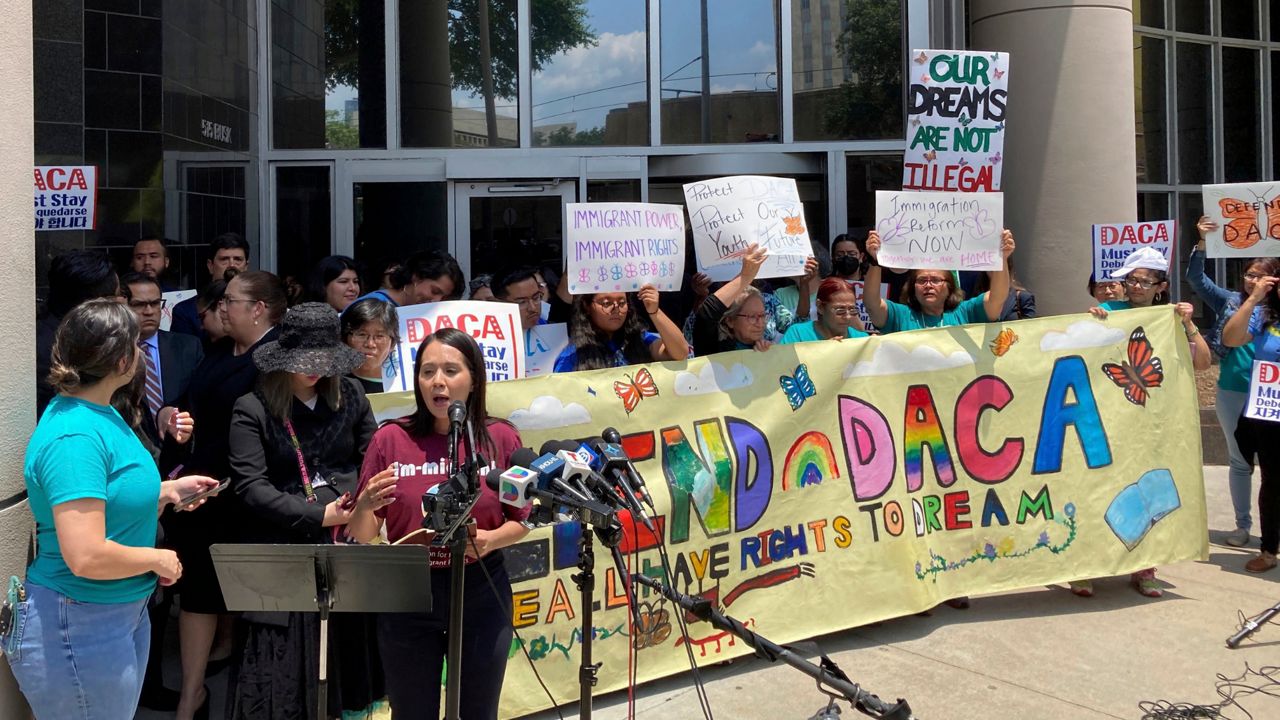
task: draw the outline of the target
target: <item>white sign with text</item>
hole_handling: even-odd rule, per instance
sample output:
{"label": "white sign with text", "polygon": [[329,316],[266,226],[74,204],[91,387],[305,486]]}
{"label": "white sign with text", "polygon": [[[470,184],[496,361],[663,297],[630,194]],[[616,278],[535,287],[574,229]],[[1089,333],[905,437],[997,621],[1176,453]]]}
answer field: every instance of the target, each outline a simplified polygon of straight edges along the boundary
{"label": "white sign with text", "polygon": [[1244,412],[1245,417],[1280,423],[1280,364],[1255,359],[1252,370],[1248,398]]}
{"label": "white sign with text", "polygon": [[488,381],[495,382],[524,377],[525,363],[524,333],[520,321],[519,306],[509,303],[474,301],[451,301],[398,307],[400,344],[392,350],[390,361],[383,370],[384,392],[411,391],[417,350],[425,337],[442,328],[452,327],[471,335],[478,343],[483,354]]}
{"label": "white sign with text", "polygon": [[634,292],[649,283],[661,291],[675,291],[681,288],[684,271],[685,243],[684,213],[679,205],[640,203],[571,203],[566,205],[565,240],[567,251],[567,274],[570,292],[575,295],[602,292]]}
{"label": "white sign with text", "polygon": [[95,226],[97,180],[96,166],[35,166],[34,171],[34,210],[36,231],[76,230],[92,230]]}
{"label": "white sign with text", "polygon": [[699,270],[718,280],[728,279],[736,275],[741,264],[741,256],[750,245],[757,244],[768,250],[768,257],[757,276],[761,278],[796,277],[803,274],[805,261],[813,255],[803,207],[794,179],[762,176],[730,176],[683,185]]}
{"label": "white sign with text", "polygon": [[1003,226],[1003,194],[996,192],[970,193],[887,191],[876,191],[877,230],[881,241],[878,263],[885,267],[900,269],[923,269],[997,271],[1004,267],[1000,249]]}
{"label": "white sign with text", "polygon": [[1093,253],[1093,274],[1098,281],[1113,279],[1111,273],[1121,268],[1128,256],[1139,248],[1148,247],[1160,251],[1167,260],[1172,252],[1172,241],[1175,236],[1175,220],[1167,220],[1137,223],[1097,224],[1092,225]]}
{"label": "white sign with text", "polygon": [[1280,183],[1276,182],[1205,185],[1202,189],[1202,198],[1205,215],[1218,224],[1218,229],[1206,235],[1206,256],[1213,258],[1219,257],[1234,258],[1273,257],[1280,254]]}

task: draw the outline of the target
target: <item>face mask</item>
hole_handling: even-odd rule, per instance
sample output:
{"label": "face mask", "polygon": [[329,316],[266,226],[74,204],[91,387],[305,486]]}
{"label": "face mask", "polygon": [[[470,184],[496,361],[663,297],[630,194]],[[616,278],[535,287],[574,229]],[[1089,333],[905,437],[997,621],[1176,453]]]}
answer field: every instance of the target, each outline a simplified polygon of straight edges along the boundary
{"label": "face mask", "polygon": [[846,276],[854,274],[857,270],[860,264],[857,258],[850,256],[842,256],[833,260],[833,269],[835,274],[842,276]]}

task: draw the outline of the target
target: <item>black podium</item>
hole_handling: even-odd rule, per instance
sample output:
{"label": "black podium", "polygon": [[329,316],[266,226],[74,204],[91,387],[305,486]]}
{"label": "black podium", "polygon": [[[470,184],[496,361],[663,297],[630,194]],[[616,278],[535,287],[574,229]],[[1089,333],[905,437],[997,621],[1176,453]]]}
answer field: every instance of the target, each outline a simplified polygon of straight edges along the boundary
{"label": "black podium", "polygon": [[266,611],[299,612],[318,612],[320,616],[318,718],[327,718],[327,679],[328,621],[330,612],[429,612],[432,605],[429,549],[419,545],[306,545],[214,544],[210,550],[228,610],[239,612]]}

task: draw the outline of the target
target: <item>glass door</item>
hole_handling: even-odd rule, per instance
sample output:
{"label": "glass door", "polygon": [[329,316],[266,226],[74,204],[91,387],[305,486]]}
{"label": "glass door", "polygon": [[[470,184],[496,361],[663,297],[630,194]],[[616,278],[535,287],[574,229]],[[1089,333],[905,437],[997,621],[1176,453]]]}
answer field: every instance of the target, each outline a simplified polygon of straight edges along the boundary
{"label": "glass door", "polygon": [[455,213],[452,251],[468,278],[513,266],[551,264],[558,268],[562,261],[564,204],[577,201],[577,183],[572,180],[508,182],[455,182]]}

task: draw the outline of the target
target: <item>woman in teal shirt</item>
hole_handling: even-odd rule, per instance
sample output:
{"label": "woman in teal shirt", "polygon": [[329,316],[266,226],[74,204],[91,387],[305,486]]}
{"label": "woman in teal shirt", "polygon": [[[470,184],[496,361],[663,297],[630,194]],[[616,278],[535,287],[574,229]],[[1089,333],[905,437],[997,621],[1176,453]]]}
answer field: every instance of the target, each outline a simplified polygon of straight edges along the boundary
{"label": "woman in teal shirt", "polygon": [[836,338],[856,338],[869,336],[862,325],[853,288],[844,279],[837,277],[827,277],[820,285],[816,297],[817,301],[818,319],[792,324],[783,335],[780,344],[787,344]]}
{"label": "woman in teal shirt", "polygon": [[867,252],[871,263],[865,275],[863,302],[873,325],[885,334],[899,331],[987,322],[1000,317],[1010,286],[1007,260],[1016,248],[1012,233],[1004,228],[1001,241],[1002,270],[990,272],[990,290],[966,301],[952,271],[915,269],[910,272],[901,303],[882,298],[880,294],[881,272],[877,257],[882,242],[877,232],[873,231],[868,235]]}
{"label": "woman in teal shirt", "polygon": [[158,580],[168,586],[180,577],[183,569],[174,551],[154,548],[159,509],[219,484],[212,478],[193,476],[161,482],[153,458],[109,402],[114,392],[130,382],[139,366],[139,330],[134,313],[114,300],[97,299],[79,305],[64,317],[54,341],[49,382],[59,394],[50,402],[27,446],[23,472],[35,521],[38,551],[30,566],[8,634],[3,638],[4,650],[23,693],[37,718],[133,718],[149,650],[149,623],[146,606]]}

